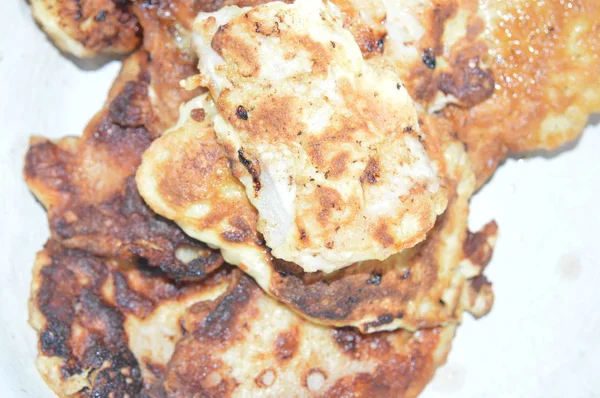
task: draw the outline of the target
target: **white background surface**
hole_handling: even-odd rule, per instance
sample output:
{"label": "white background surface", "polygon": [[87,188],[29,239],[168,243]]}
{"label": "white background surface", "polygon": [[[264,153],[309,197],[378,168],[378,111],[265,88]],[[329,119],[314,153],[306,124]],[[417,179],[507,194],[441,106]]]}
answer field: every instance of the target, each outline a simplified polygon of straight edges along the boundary
{"label": "white background surface", "polygon": [[[518,397],[600,397],[600,183],[600,119],[596,115],[591,121],[582,138],[567,149],[548,155],[509,160],[472,201],[471,225],[476,229],[494,217],[500,224],[500,234],[495,255],[486,273],[495,286],[496,302],[491,314],[477,322],[466,315],[448,360],[424,394],[423,398]],[[24,0],[1,0],[0,9],[0,268],[0,397],[45,397],[52,396],[35,369],[36,337],[27,324],[27,300],[34,253],[41,248],[49,234],[45,214],[22,181],[21,172],[29,135],[36,134],[56,138],[68,135],[79,135],[86,123],[100,107],[119,68],[118,62],[110,62],[98,70],[81,61],[77,65],[60,54],[34,25]]]}

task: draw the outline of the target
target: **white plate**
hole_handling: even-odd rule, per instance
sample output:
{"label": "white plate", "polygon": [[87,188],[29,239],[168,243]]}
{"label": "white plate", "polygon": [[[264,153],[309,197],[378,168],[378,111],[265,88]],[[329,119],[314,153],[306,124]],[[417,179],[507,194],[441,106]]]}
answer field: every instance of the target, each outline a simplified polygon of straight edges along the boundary
{"label": "white plate", "polygon": [[[472,201],[471,226],[478,227],[494,217],[501,227],[495,255],[487,271],[496,292],[496,303],[490,315],[478,321],[466,316],[446,365],[440,369],[433,382],[423,394],[423,398],[516,397],[600,397],[600,292],[600,199],[600,134],[599,117],[594,117],[580,140],[565,150],[546,156],[536,156],[523,160],[509,160]],[[34,25],[24,0],[1,0],[0,12],[0,270],[0,397],[43,397],[52,396],[35,369],[36,339],[27,322],[27,297],[34,254],[41,248],[48,235],[45,213],[26,188],[20,176],[29,135],[38,134],[53,138],[80,134],[86,123],[99,108],[120,65],[115,61],[97,69],[86,63],[75,64],[61,55]]]}

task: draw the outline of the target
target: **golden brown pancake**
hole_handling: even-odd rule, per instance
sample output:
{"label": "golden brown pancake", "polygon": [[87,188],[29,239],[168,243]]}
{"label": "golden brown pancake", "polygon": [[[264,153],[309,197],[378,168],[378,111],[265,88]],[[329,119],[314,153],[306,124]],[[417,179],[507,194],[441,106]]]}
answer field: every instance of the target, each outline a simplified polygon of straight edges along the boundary
{"label": "golden brown pancake", "polygon": [[359,261],[382,260],[422,241],[446,206],[446,192],[440,184],[434,162],[422,142],[437,139],[420,130],[415,105],[396,75],[387,68],[373,66],[365,61],[353,36],[343,26],[344,18],[337,8],[320,0],[298,0],[293,4],[274,2],[251,8],[227,7],[213,13],[200,13],[194,23],[192,45],[200,59],[199,76],[215,100],[214,129],[232,164],[233,173],[244,185],[248,197],[259,213],[258,227],[274,257],[297,264],[307,272],[333,272]]}
{"label": "golden brown pancake", "polygon": [[375,333],[366,336],[353,329],[334,329],[312,324],[269,297],[248,277],[230,267],[225,267],[203,282],[176,284],[159,271],[134,263],[96,257],[83,251],[63,248],[58,242],[50,240],[36,258],[30,303],[30,322],[39,335],[37,367],[49,386],[61,397],[129,396],[165,397],[216,396],[222,397],[287,395],[340,397],[355,396],[383,397],[392,394],[398,397],[414,397],[420,392],[446,358],[455,329],[455,325],[409,333],[404,331]]}
{"label": "golden brown pancake", "polygon": [[126,258],[144,257],[151,266],[160,267],[174,279],[198,279],[220,266],[222,259],[219,253],[188,237],[173,223],[158,216],[147,207],[137,192],[133,176],[141,160],[141,156],[156,135],[152,128],[156,117],[148,97],[151,75],[148,71],[148,53],[138,52],[126,60],[105,106],[88,125],[81,138],[68,137],[55,142],[39,137],[32,138],[25,162],[25,179],[32,191],[47,210],[52,236],[67,247],[86,250],[97,255]]}
{"label": "golden brown pancake", "polygon": [[41,27],[62,51],[80,58],[92,57],[101,54],[125,54],[134,50],[139,44],[141,40],[141,31],[136,17],[132,14],[130,0],[29,0],[32,14]]}
{"label": "golden brown pancake", "polygon": [[[365,332],[403,328],[411,330],[458,321],[465,308],[481,316],[490,309],[493,299],[490,285],[480,275],[490,258],[496,234],[495,224],[491,224],[472,240],[467,230],[468,201],[474,189],[475,180],[462,145],[446,134],[440,134],[446,141],[438,159],[450,196],[448,209],[438,220],[424,242],[387,260],[358,263],[334,273],[305,273],[297,265],[274,259],[256,228],[257,218],[256,210],[251,206],[239,181],[232,175],[228,158],[216,140],[210,117],[214,103],[205,95],[188,102],[182,109],[179,123],[151,145],[145,153],[136,177],[139,190],[145,201],[159,214],[176,222],[189,235],[220,249],[226,261],[239,267],[252,276],[265,291],[312,321],[335,326],[354,326]],[[443,120],[423,115],[421,127],[429,135],[446,131],[447,125]]]}
{"label": "golden brown pancake", "polygon": [[443,115],[454,123],[454,130],[466,146],[475,168],[478,186],[482,185],[508,153],[555,148],[579,135],[586,124],[589,114],[600,111],[600,92],[597,83],[600,78],[600,5],[596,0],[583,0],[572,2],[553,0],[537,3],[524,0],[498,1],[447,0],[424,2],[417,0],[396,1],[384,0],[387,12],[386,24],[388,33],[384,42],[384,57],[395,65],[415,100],[431,111],[442,111]]}

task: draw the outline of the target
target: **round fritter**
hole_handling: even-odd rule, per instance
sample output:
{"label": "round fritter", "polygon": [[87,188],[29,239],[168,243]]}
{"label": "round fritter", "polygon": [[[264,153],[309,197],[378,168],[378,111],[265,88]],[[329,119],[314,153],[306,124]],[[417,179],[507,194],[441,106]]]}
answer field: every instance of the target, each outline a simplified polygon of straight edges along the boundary
{"label": "round fritter", "polygon": [[157,215],[149,209],[138,194],[133,176],[141,160],[141,156],[154,138],[153,125],[158,118],[148,97],[151,74],[148,70],[148,53],[138,52],[127,59],[119,76],[112,88],[106,105],[88,125],[81,138],[69,137],[53,142],[46,139],[33,137],[26,156],[24,174],[29,187],[48,211],[49,222],[52,235],[67,247],[83,249],[98,255],[126,258],[143,257],[153,266],[160,267],[175,279],[201,279],[223,263],[219,253],[188,237],[173,223]]}
{"label": "round fritter", "polygon": [[366,63],[354,38],[343,26],[343,16],[336,7],[320,0],[298,0],[293,4],[274,2],[251,8],[226,7],[215,13],[200,13],[194,24],[193,46],[199,57],[200,78],[215,100],[217,112],[214,116],[214,129],[232,164],[233,174],[244,184],[249,201],[258,209],[259,220],[257,225],[274,257],[295,263],[307,272],[321,271],[329,273],[359,261],[382,260],[422,241],[446,206],[446,192],[441,187],[430,155],[421,141],[436,139],[420,129],[414,104],[398,77],[389,70],[372,66]]}
{"label": "round fritter", "polygon": [[[491,308],[493,298],[490,286],[480,274],[490,258],[496,234],[495,223],[474,236],[467,231],[468,202],[474,187],[474,177],[462,144],[451,140],[447,142],[437,158],[450,194],[449,205],[424,242],[387,260],[358,263],[332,274],[303,272],[297,265],[274,259],[256,228],[258,214],[245,195],[244,188],[232,174],[227,156],[216,140],[210,116],[214,111],[214,104],[207,95],[192,100],[181,109],[181,119],[176,126],[153,143],[145,153],[136,178],[140,194],[157,213],[176,222],[189,235],[220,249],[225,261],[238,266],[253,277],[263,289],[298,313],[316,322],[336,326],[354,326],[365,332],[403,328],[414,330],[421,327],[432,327],[459,319],[464,308],[471,309],[481,315]],[[421,126],[429,135],[446,130],[443,120],[423,115]]]}
{"label": "round fritter", "polygon": [[230,267],[225,267],[202,283],[175,284],[159,272],[139,264],[100,258],[78,250],[66,249],[52,239],[37,256],[34,269],[30,305],[30,322],[39,335],[37,367],[49,386],[61,397],[95,397],[100,396],[165,397],[216,396],[222,397],[286,395],[336,397],[359,396],[382,397],[386,396],[415,397],[431,378],[436,368],[444,362],[455,330],[455,325],[409,333],[404,331],[375,333],[366,336],[353,329],[335,329],[311,324],[270,298],[248,277]]}
{"label": "round fritter", "polygon": [[108,54],[125,54],[131,52],[141,43],[141,32],[136,17],[132,14],[130,0],[29,0],[30,5],[33,16],[42,28],[62,51],[80,58],[92,57],[103,53]]}
{"label": "round fritter", "polygon": [[600,111],[600,91],[597,83],[600,77],[600,3],[594,0],[565,1],[550,0],[539,3],[525,0],[497,1],[444,0],[432,2],[383,0],[387,13],[383,58],[394,65],[414,99],[430,111],[442,111],[443,115],[454,123],[454,129],[466,146],[475,168],[478,186],[482,185],[506,156],[508,151],[516,152],[555,148],[579,135],[586,124],[589,114]]}

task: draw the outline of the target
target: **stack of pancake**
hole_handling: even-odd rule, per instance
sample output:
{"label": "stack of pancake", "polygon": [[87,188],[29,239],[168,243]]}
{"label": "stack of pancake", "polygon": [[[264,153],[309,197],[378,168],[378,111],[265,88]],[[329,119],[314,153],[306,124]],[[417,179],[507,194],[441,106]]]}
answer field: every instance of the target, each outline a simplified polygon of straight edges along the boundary
{"label": "stack of pancake", "polygon": [[30,322],[39,334],[38,370],[59,396],[417,396],[444,361],[464,310],[479,318],[491,310],[494,294],[483,272],[491,257],[498,227],[492,221],[475,234],[467,228],[469,200],[510,152],[556,147],[580,134],[589,114],[600,110],[600,91],[593,85],[600,77],[600,6],[591,0],[568,6],[557,0],[545,2],[543,12],[526,2],[418,1],[300,0],[295,2],[162,0],[30,0],[35,19],[61,49],[79,57],[113,54],[124,55],[122,67],[103,108],[79,136],[54,141],[34,136],[25,160],[25,180],[47,211],[52,235],[35,260],[30,306]]}

